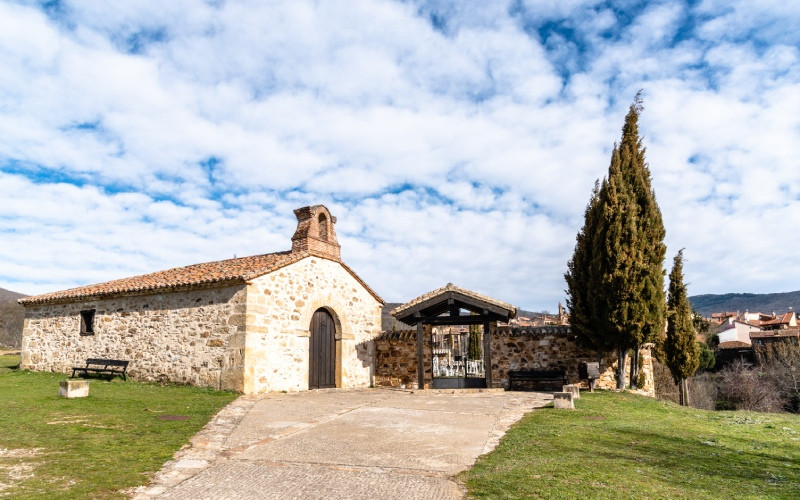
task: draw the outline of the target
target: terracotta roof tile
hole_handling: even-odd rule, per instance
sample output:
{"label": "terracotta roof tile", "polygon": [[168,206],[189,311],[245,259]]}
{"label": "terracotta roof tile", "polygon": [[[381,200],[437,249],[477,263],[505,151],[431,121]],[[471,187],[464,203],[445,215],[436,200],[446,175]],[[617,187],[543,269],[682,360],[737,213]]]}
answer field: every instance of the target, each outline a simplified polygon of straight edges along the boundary
{"label": "terracotta roof tile", "polygon": [[464,296],[480,301],[484,302],[504,310],[508,311],[510,319],[515,317],[518,309],[517,307],[470,290],[458,287],[449,282],[447,285],[422,295],[398,307],[391,311],[391,315],[396,317],[401,316],[403,312],[438,296],[450,291],[456,292]]}
{"label": "terracotta roof tile", "polygon": [[789,312],[769,320],[765,321],[761,321],[761,325],[772,325],[789,324],[791,320],[794,313]]}
{"label": "terracotta roof tile", "polygon": [[725,342],[721,342],[719,345],[719,349],[731,349],[752,348],[751,344],[741,341],[729,341]]}
{"label": "terracotta roof tile", "polygon": [[786,329],[779,329],[775,330],[763,331],[750,332],[750,338],[767,338],[796,337],[800,337],[800,329],[796,328],[788,328]]}
{"label": "terracotta roof tile", "polygon": [[[202,263],[96,284],[79,287],[20,299],[19,303],[25,305],[66,302],[92,297],[101,298],[121,294],[151,293],[160,290],[168,290],[198,288],[245,282],[296,262],[310,256],[331,259],[312,252],[286,252],[281,252]],[[336,261],[340,264],[382,304],[382,299],[348,267],[340,261]]]}

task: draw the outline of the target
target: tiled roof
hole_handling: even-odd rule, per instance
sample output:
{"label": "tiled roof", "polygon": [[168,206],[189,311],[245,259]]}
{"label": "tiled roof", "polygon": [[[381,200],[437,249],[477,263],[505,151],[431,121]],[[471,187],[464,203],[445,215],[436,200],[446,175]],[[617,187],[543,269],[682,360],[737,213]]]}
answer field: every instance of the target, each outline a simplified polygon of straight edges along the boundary
{"label": "tiled roof", "polygon": [[794,313],[788,311],[787,313],[766,321],[762,321],[760,325],[771,325],[790,324],[791,320]]}
{"label": "tiled roof", "polygon": [[[310,256],[325,258],[313,252],[286,252],[280,252],[197,264],[96,284],[20,299],[19,303],[27,305],[74,301],[91,297],[102,298],[120,294],[130,294],[151,293],[157,291],[208,287],[245,282],[296,262]],[[369,293],[382,303],[382,299],[372,290],[349,268],[340,261],[335,261],[342,265]]]}
{"label": "tiled roof", "polygon": [[719,349],[731,349],[752,348],[751,344],[741,341],[729,341],[725,342],[721,342],[719,345]]}
{"label": "tiled roof", "polygon": [[447,285],[422,295],[394,309],[391,313],[394,317],[402,316],[402,313],[418,305],[444,294],[448,292],[455,292],[469,298],[492,305],[496,307],[507,311],[510,318],[516,317],[517,307],[512,305],[472,291],[462,288],[456,286],[449,282]]}
{"label": "tiled roof", "polygon": [[758,331],[750,333],[750,338],[769,338],[792,337],[796,337],[800,336],[800,329],[796,328],[789,328],[785,329],[782,329],[766,331]]}

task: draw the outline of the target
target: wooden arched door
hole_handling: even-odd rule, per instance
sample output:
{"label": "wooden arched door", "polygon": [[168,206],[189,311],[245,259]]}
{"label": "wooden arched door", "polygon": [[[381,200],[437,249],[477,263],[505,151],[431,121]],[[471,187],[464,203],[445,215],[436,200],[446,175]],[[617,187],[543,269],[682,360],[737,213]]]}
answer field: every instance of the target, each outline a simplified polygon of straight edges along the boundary
{"label": "wooden arched door", "polygon": [[332,317],[325,309],[318,309],[313,315],[310,328],[309,378],[309,389],[330,388],[335,388],[335,325]]}

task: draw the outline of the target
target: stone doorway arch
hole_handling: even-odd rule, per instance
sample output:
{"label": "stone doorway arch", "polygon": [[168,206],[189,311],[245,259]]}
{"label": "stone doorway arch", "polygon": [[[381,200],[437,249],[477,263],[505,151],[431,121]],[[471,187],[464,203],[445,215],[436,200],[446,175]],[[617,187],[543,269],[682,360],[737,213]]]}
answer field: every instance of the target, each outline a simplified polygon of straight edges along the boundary
{"label": "stone doorway arch", "polygon": [[309,389],[333,388],[337,387],[337,368],[338,362],[336,326],[332,315],[324,308],[319,308],[313,314],[310,325],[309,354]]}

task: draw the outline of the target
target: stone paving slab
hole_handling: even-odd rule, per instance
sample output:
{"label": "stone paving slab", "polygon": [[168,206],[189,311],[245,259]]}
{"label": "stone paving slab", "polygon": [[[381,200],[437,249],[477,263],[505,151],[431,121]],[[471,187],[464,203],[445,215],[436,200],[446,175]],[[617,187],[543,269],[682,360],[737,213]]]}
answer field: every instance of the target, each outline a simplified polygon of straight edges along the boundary
{"label": "stone paving slab", "polygon": [[463,498],[464,491],[450,476],[471,466],[479,455],[492,451],[509,427],[527,412],[551,402],[552,394],[491,392],[473,393],[442,393],[434,391],[412,391],[357,389],[310,391],[300,393],[242,396],[219,412],[205,428],[192,438],[191,445],[180,451],[158,473],[151,484],[133,491],[134,498],[327,498],[369,499]]}
{"label": "stone paving slab", "polygon": [[379,498],[428,499],[445,499],[462,498],[464,494],[460,487],[446,476],[442,477],[369,468],[241,461],[229,461],[209,469],[183,483],[180,487],[163,493],[160,498],[177,499],[305,499],[314,498],[337,499]]}
{"label": "stone paving slab", "polygon": [[242,448],[260,441],[278,439],[333,418],[362,406],[373,404],[391,395],[382,391],[344,391],[325,390],[299,393],[262,396],[259,403],[251,409],[248,415],[233,431],[225,443],[225,448]]}
{"label": "stone paving slab", "polygon": [[490,414],[478,415],[471,413],[448,413],[377,406],[371,406],[352,411],[334,420],[323,423],[283,439],[256,446],[239,454],[236,458],[249,459],[268,459],[307,463],[336,464],[355,466],[367,464],[380,467],[398,467],[454,474],[469,467],[481,453],[488,436],[488,431],[495,424],[495,416]]}

